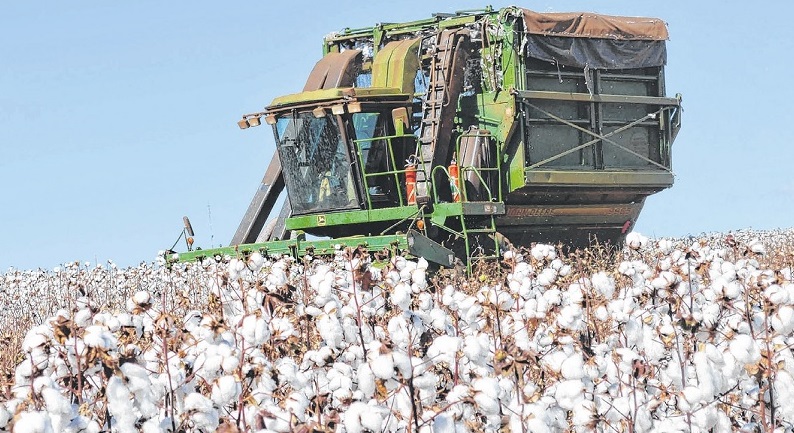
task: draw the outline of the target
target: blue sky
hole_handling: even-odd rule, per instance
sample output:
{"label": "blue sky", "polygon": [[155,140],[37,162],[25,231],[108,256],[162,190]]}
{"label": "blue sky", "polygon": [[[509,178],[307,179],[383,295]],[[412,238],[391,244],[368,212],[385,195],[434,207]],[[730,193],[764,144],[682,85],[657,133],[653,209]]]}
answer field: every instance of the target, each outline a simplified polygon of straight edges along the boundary
{"label": "blue sky", "polygon": [[[3,2],[0,8],[0,174],[0,270],[47,268],[72,260],[103,262],[110,259],[123,267],[153,260],[158,250],[170,247],[180,233],[182,215],[191,216],[198,245],[227,245],[247,207],[273,152],[273,139],[267,127],[239,131],[235,123],[242,114],[260,110],[276,96],[299,91],[320,54],[322,36],[331,31],[428,17],[432,13],[484,7],[488,2],[356,1],[319,2],[304,0],[285,2],[60,2],[44,0],[39,2]],[[794,10],[790,2],[761,2],[751,11],[745,2],[645,2],[621,0],[490,3],[496,8],[512,4],[547,12],[588,11],[617,15],[654,16],[669,23],[667,94],[683,93],[684,124],[672,151],[676,185],[649,199],[635,229],[650,236],[677,236],[747,228],[768,229],[793,226],[794,179],[791,166],[794,159],[789,129],[794,123],[791,77],[794,41],[785,25],[760,26],[755,13],[788,18]]]}

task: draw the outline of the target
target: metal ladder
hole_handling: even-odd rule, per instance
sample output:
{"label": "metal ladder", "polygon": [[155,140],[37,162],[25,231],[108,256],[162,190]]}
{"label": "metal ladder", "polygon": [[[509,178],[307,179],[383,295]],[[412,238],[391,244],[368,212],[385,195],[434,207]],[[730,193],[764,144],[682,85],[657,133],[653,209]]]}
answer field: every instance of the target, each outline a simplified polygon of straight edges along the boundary
{"label": "metal ladder", "polygon": [[419,141],[419,157],[424,169],[418,170],[417,183],[417,196],[429,196],[428,184],[430,180],[428,177],[432,170],[433,164],[444,163],[435,160],[440,156],[438,147],[446,145],[451,134],[457,99],[460,93],[459,86],[452,81],[457,68],[465,65],[456,65],[457,47],[461,34],[453,30],[444,30],[437,34],[430,66],[430,74],[427,91],[423,103],[421,129]]}

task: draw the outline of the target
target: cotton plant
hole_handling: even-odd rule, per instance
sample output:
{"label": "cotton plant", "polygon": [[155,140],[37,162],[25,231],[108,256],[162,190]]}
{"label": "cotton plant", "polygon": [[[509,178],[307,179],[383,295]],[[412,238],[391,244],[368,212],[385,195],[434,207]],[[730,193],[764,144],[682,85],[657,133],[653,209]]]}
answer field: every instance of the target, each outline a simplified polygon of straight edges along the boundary
{"label": "cotton plant", "polygon": [[[0,429],[7,431],[314,431],[530,431],[549,432],[630,431],[635,432],[756,430],[787,431],[794,416],[787,403],[794,395],[794,285],[785,247],[792,234],[741,232],[686,239],[650,239],[636,232],[627,236],[625,248],[612,255],[600,249],[566,255],[550,244],[505,252],[501,261],[476,267],[472,277],[435,275],[427,261],[396,256],[377,264],[360,251],[338,247],[327,257],[215,257],[193,265],[118,267],[74,262],[52,270],[27,271],[9,270],[1,280],[10,304],[31,312],[25,297],[54,291],[61,294],[36,311],[42,318],[17,338],[21,356],[14,361],[0,410]],[[20,323],[21,314],[6,311],[6,323]]]}

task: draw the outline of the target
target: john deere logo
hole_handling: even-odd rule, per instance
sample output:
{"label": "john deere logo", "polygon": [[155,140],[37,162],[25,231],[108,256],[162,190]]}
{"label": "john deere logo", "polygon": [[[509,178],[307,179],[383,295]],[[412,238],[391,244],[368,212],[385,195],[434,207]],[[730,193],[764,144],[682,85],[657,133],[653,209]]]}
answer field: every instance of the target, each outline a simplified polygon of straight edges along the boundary
{"label": "john deere logo", "polygon": [[325,215],[318,215],[317,218],[317,224],[318,226],[322,226],[326,225],[326,219]]}

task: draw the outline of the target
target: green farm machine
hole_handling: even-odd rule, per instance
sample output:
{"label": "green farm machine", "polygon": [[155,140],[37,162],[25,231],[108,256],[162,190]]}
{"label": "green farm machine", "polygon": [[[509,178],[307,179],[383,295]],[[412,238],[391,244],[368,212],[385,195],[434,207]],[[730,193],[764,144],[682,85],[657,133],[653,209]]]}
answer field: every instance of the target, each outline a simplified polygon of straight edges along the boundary
{"label": "green farm machine", "polygon": [[[506,244],[525,245],[538,241],[584,247],[593,241],[619,243],[635,222],[648,196],[672,186],[671,147],[681,124],[681,98],[665,96],[666,24],[659,19],[609,16],[586,13],[539,13],[517,7],[440,14],[414,22],[342,30],[324,37],[322,54],[301,92],[276,98],[264,111],[245,115],[238,125],[244,129],[266,123],[273,127],[277,151],[229,247],[192,250],[171,256],[171,260],[188,261],[220,255],[242,256],[256,251],[268,255],[328,254],[341,246],[420,256],[441,266],[452,266],[456,258],[469,265],[476,259],[497,257]],[[288,198],[279,212],[273,212],[284,189]]]}

